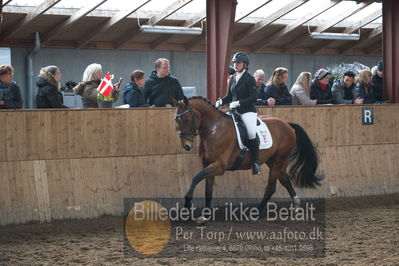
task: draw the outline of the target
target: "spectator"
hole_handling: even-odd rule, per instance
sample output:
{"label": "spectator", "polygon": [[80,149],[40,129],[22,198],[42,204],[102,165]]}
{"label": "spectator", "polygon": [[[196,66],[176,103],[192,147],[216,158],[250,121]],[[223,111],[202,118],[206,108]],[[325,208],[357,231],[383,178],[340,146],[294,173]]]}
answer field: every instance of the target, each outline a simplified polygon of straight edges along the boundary
{"label": "spectator", "polygon": [[137,107],[147,107],[149,106],[146,101],[143,94],[143,87],[145,83],[145,75],[143,71],[141,70],[134,70],[131,74],[131,82],[126,85],[123,89],[124,104],[129,104],[130,108]]}
{"label": "spectator", "polygon": [[343,77],[336,80],[333,85],[332,88],[333,103],[338,104],[351,104],[353,103],[358,104],[362,104],[363,100],[359,98],[354,99],[354,92],[356,85],[357,84],[354,83],[355,75],[352,71],[348,71],[344,73]]}
{"label": "spectator", "polygon": [[310,97],[310,99],[315,100],[317,100],[315,104],[331,104],[333,101],[331,90],[331,89],[329,85],[329,79],[330,81],[331,74],[327,68],[323,68],[323,69],[318,70],[315,75],[315,77],[311,84]]}
{"label": "spectator", "polygon": [[383,84],[383,62],[384,61],[380,60],[377,65],[376,73],[372,75],[372,81],[374,90],[374,94],[376,99],[376,101],[382,101],[384,100],[383,93],[384,89]]}
{"label": "spectator", "polygon": [[264,71],[261,69],[259,69],[254,72],[255,83],[256,81],[257,97],[259,99],[261,99],[265,92],[265,89],[266,87],[264,83],[265,75]]}
{"label": "spectator", "polygon": [[145,82],[144,91],[144,97],[148,102],[150,106],[163,107],[171,107],[173,104],[172,99],[179,100],[183,99],[184,96],[182,88],[179,81],[175,77],[170,74],[169,69],[169,61],[164,58],[160,58],[155,61],[155,70],[151,74],[149,79]]}
{"label": "spectator", "polygon": [[69,108],[63,104],[63,96],[59,89],[60,88],[61,72],[57,66],[48,66],[41,69],[36,83],[38,90],[36,97],[36,104],[37,108]]}
{"label": "spectator", "polygon": [[301,72],[291,89],[290,93],[292,96],[292,101],[294,105],[316,105],[317,100],[311,100],[310,97],[311,77],[311,73],[309,72]]}
{"label": "spectator", "polygon": [[14,69],[8,65],[1,65],[0,68],[0,109],[21,109],[23,104],[21,93],[19,87],[13,80]]}
{"label": "spectator", "polygon": [[356,98],[360,98],[363,99],[363,103],[366,104],[372,104],[376,102],[376,98],[375,98],[373,85],[372,80],[372,75],[370,71],[365,69],[360,71],[359,76],[359,82],[356,86],[355,90],[355,94]]}
{"label": "spectator", "polygon": [[[79,84],[73,88],[74,92],[82,97],[83,108],[99,108],[98,101],[98,93],[97,89],[101,82],[102,75],[102,65],[94,63],[87,66],[83,74],[82,82],[79,82]],[[116,83],[114,86],[115,89],[112,92],[113,101],[117,101],[119,97],[119,88]]]}
{"label": "spectator", "polygon": [[274,70],[271,76],[266,85],[265,94],[263,99],[267,101],[267,105],[271,106],[276,105],[292,105],[292,97],[288,90],[287,86],[285,84],[288,79],[288,69],[280,67]]}

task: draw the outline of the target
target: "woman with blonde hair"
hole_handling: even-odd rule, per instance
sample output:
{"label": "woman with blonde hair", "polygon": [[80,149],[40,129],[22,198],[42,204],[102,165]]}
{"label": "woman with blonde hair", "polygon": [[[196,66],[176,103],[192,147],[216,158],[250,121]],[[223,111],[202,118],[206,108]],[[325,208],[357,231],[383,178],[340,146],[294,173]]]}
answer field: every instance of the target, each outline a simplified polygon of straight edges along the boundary
{"label": "woman with blonde hair", "polygon": [[366,104],[372,104],[376,102],[372,80],[372,75],[370,70],[364,69],[359,72],[359,82],[356,86],[355,91],[355,97],[363,99],[363,103]]}
{"label": "woman with blonde hair", "polygon": [[301,72],[291,89],[290,93],[292,96],[292,101],[294,105],[316,105],[317,100],[311,100],[310,97],[310,93],[311,81],[312,81],[310,72]]}
{"label": "woman with blonde hair", "polygon": [[[98,101],[98,93],[97,89],[101,82],[102,74],[102,65],[94,63],[87,66],[83,74],[82,81],[78,85],[73,88],[74,92],[82,97],[83,108],[99,108]],[[112,98],[116,101],[119,96],[119,87],[115,87],[112,93]],[[112,106],[112,100],[111,103]]]}
{"label": "woman with blonde hair", "polygon": [[278,105],[292,105],[292,97],[288,90],[287,86],[285,84],[288,79],[288,69],[281,67],[274,69],[271,77],[266,84],[265,94],[264,96],[266,101],[269,106]]}

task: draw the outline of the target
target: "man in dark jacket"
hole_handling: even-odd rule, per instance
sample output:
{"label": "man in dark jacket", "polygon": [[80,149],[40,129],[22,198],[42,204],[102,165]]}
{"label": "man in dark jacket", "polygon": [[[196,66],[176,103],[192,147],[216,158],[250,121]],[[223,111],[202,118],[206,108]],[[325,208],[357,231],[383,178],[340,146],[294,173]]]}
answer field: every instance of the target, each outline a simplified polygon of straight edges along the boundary
{"label": "man in dark jacket", "polygon": [[358,104],[362,104],[363,100],[359,98],[355,99],[354,98],[354,92],[356,85],[354,82],[355,76],[355,74],[351,71],[346,71],[343,76],[343,77],[336,80],[335,81],[332,87],[333,103],[336,104],[351,104],[353,103]]}
{"label": "man in dark jacket", "polygon": [[171,107],[173,104],[172,99],[181,100],[184,96],[182,88],[178,80],[174,76],[170,75],[169,68],[169,61],[164,58],[160,58],[155,61],[155,71],[152,72],[149,79],[145,82],[144,91],[144,97],[148,102],[150,106],[163,107]]}
{"label": "man in dark jacket", "polygon": [[129,104],[130,108],[137,107],[147,107],[149,106],[146,101],[143,94],[142,87],[144,86],[145,82],[145,76],[143,71],[141,70],[134,70],[131,75],[131,82],[126,85],[123,89],[123,94],[124,102],[125,104]]}
{"label": "man in dark jacket", "polygon": [[36,83],[38,90],[36,97],[36,102],[37,108],[69,108],[63,104],[61,91],[60,93],[59,88],[60,87],[59,82],[61,79],[61,72],[57,66],[48,66],[41,69]]}
{"label": "man in dark jacket", "polygon": [[383,101],[383,89],[384,91],[383,84],[383,62],[384,61],[380,60],[377,65],[377,72],[374,76],[373,74],[372,81],[374,90],[374,94],[376,99],[376,101]]}
{"label": "man in dark jacket", "polygon": [[316,99],[317,100],[316,104],[331,104],[333,101],[330,85],[329,87],[329,81],[331,74],[328,69],[324,68],[319,70],[315,73],[315,77],[311,84],[310,99],[314,100]]}
{"label": "man in dark jacket", "polygon": [[8,65],[1,65],[0,68],[0,109],[18,109],[22,108],[23,102],[20,90],[17,84],[13,80],[13,73],[14,71],[12,67]]}

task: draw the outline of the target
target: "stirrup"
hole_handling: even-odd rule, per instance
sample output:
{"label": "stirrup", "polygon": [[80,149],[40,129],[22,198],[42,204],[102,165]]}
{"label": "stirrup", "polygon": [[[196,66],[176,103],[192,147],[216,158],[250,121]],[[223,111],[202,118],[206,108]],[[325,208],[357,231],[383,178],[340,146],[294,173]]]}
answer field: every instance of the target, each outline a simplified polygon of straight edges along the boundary
{"label": "stirrup", "polygon": [[261,170],[259,165],[256,161],[254,164],[253,162],[252,169],[252,173],[253,175],[257,175],[261,174]]}

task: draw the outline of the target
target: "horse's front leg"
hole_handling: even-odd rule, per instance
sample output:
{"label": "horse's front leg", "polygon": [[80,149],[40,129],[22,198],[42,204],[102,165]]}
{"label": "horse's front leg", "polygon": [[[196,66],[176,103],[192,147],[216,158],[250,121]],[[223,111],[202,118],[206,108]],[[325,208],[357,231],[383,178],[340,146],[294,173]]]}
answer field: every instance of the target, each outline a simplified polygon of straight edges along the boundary
{"label": "horse's front leg", "polygon": [[[188,191],[185,196],[185,202],[184,206],[187,208],[191,208],[191,203],[193,196],[194,191],[198,183],[205,179],[205,178],[214,179],[214,176],[218,175],[222,175],[224,173],[224,169],[222,165],[219,163],[213,163],[209,165],[204,169],[199,172],[193,177],[191,185]],[[207,182],[208,184],[206,190],[206,206],[209,208],[211,202],[213,189],[209,189],[208,186],[212,185],[213,188],[213,181],[210,183]],[[208,205],[209,202],[209,206]]]}

